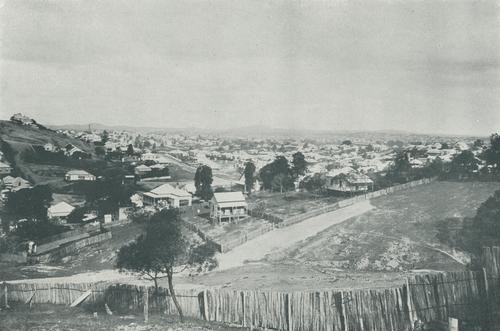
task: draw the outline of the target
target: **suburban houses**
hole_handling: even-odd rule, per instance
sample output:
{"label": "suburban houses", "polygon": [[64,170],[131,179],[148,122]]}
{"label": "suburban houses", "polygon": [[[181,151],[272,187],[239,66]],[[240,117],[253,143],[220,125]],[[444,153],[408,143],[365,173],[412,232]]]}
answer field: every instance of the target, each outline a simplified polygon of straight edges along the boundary
{"label": "suburban houses", "polygon": [[225,222],[236,222],[243,218],[247,217],[247,211],[248,205],[242,192],[215,192],[210,202],[210,216],[213,221],[218,224]]}
{"label": "suburban houses", "polygon": [[142,193],[144,205],[164,207],[168,206],[174,208],[186,206],[191,206],[192,202],[192,195],[186,191],[182,189],[175,187],[170,184],[163,184],[148,192]]}
{"label": "suburban houses", "polygon": [[76,181],[95,181],[97,177],[93,175],[84,170],[72,170],[70,171],[69,171],[65,174],[64,179],[69,182]]}

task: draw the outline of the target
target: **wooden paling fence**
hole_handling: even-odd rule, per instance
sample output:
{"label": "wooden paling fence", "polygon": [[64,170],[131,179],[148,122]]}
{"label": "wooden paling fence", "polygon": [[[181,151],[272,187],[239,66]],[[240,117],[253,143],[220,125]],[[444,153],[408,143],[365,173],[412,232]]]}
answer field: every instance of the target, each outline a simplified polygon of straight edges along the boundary
{"label": "wooden paling fence", "polygon": [[[279,330],[371,331],[410,330],[414,321],[418,319],[425,321],[446,321],[448,317],[457,318],[469,325],[483,326],[483,330],[488,330],[486,324],[491,316],[491,301],[500,291],[498,279],[500,256],[500,247],[483,249],[484,270],[446,273],[434,273],[409,277],[406,284],[394,288],[380,289],[281,292],[265,291],[247,291],[220,289],[193,289],[176,291],[177,297],[186,316],[225,323],[233,323],[248,327],[261,327]],[[120,312],[141,312],[146,305],[150,311],[171,314],[178,314],[171,298],[168,289],[160,287],[157,293],[153,287],[99,283],[97,284],[6,284],[3,289],[7,294],[10,301],[18,301],[25,302],[32,297],[32,303],[52,303],[69,305],[84,293],[90,290],[91,294],[83,303],[87,305],[102,305],[106,302],[112,310]],[[145,297],[149,303],[145,305]]]}

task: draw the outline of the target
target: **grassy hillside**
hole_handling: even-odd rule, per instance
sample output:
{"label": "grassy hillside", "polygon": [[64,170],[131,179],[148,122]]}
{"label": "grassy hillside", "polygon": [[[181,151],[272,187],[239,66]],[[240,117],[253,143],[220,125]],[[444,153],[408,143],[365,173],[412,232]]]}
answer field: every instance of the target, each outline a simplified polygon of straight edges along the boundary
{"label": "grassy hillside", "polygon": [[7,121],[0,121],[0,126],[1,148],[6,158],[12,165],[14,169],[14,175],[20,175],[36,184],[48,184],[57,189],[65,185],[63,179],[64,173],[72,168],[79,168],[83,169],[88,168],[90,164],[94,163],[98,160],[68,160],[68,162],[26,162],[26,154],[36,155],[37,151],[40,150],[39,146],[49,143],[62,147],[71,144],[90,154],[94,157],[94,147],[90,144],[86,144],[77,139],[60,134],[52,130],[21,125]]}

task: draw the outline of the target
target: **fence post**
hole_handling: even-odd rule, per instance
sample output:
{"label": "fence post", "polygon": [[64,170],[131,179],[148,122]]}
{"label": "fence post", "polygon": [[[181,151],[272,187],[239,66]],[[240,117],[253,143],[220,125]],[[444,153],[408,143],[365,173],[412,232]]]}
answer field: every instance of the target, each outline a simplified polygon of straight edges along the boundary
{"label": "fence post", "polygon": [[208,294],[208,290],[204,290],[203,292],[203,296],[204,312],[205,317],[206,321],[209,321],[208,308],[208,300],[207,296]]}
{"label": "fence post", "polygon": [[10,308],[8,304],[8,292],[7,283],[5,282],[3,283],[4,287],[4,299],[5,307],[6,309]]}
{"label": "fence post", "polygon": [[409,313],[409,317],[411,325],[413,325],[414,322],[417,318],[414,316],[415,314],[412,304],[411,291],[408,278],[406,278],[407,297],[407,304]]}
{"label": "fence post", "polygon": [[148,323],[149,315],[148,317],[149,309],[149,293],[148,287],[144,287],[143,296],[143,300],[144,306],[143,311],[144,309],[144,319],[145,323]]}
{"label": "fence post", "polygon": [[288,329],[288,331],[290,331],[294,328],[292,326],[291,309],[290,295],[288,292],[286,295],[286,310],[287,314],[286,314]]}
{"label": "fence post", "polygon": [[246,323],[245,308],[245,296],[243,291],[240,292],[242,303],[242,313],[243,327],[246,327]]}

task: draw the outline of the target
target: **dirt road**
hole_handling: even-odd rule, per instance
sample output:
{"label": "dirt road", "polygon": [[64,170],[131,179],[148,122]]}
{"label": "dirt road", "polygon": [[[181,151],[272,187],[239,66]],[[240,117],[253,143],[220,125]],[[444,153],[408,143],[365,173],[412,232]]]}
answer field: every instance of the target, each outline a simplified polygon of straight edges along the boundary
{"label": "dirt road", "polygon": [[271,252],[283,249],[288,247],[295,243],[314,235],[334,225],[341,223],[348,219],[365,213],[373,208],[369,201],[364,201],[345,207],[335,211],[317,216],[288,227],[274,230],[247,242],[229,252],[219,256],[219,271],[241,266],[247,261],[256,261],[261,259]]}

